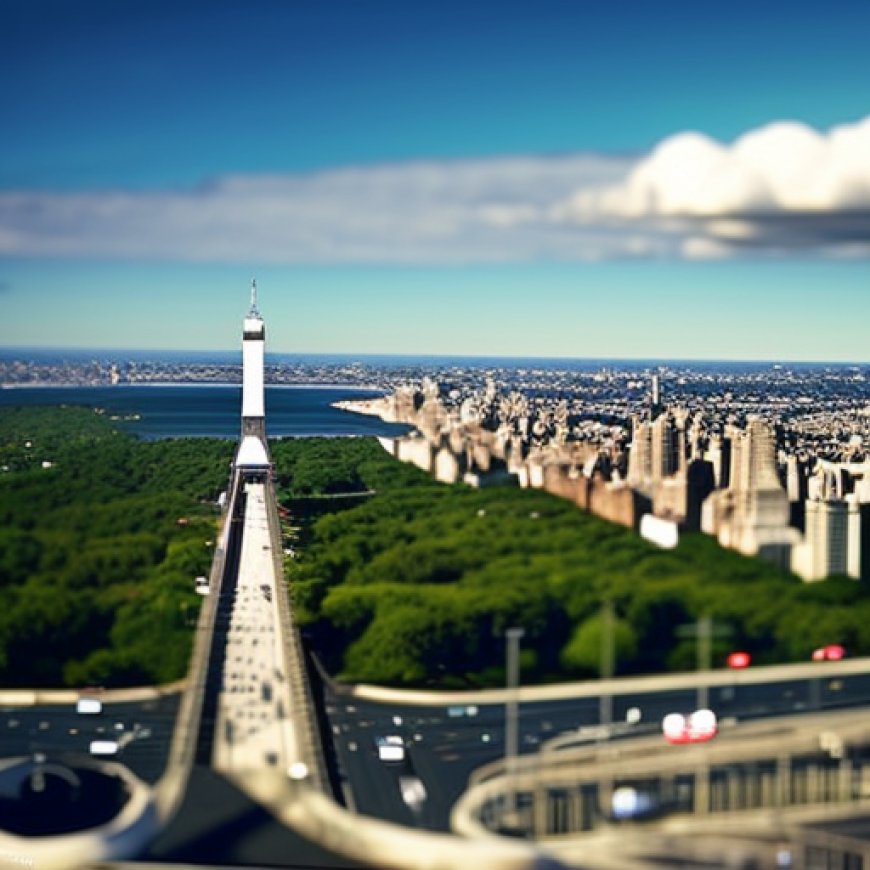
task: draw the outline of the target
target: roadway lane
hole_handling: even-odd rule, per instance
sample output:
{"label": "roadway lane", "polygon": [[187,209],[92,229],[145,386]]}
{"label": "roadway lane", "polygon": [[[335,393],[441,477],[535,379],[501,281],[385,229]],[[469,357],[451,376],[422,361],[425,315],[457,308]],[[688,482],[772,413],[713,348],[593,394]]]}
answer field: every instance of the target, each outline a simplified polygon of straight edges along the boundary
{"label": "roadway lane", "polygon": [[296,742],[290,723],[291,705],[276,592],[275,568],[267,514],[266,491],[262,484],[245,482],[228,540],[226,570],[220,587],[215,628],[211,641],[195,763],[191,771],[179,809],[142,859],[180,864],[330,868],[356,867],[360,865],[327,851],[281,823],[275,815],[257,803],[239,783],[252,773],[255,778],[276,768],[283,773],[296,757]]}
{"label": "roadway lane", "polygon": [[[352,806],[362,814],[436,830],[448,830],[450,808],[464,790],[471,771],[504,755],[504,704],[488,704],[425,706],[349,698],[345,693],[326,688],[325,701],[335,750]],[[737,674],[734,683],[709,688],[709,704],[721,718],[752,719],[870,704],[870,674],[831,675],[824,663],[809,671],[813,678],[771,683],[741,683]],[[597,696],[572,699],[526,702],[519,705],[519,737],[521,753],[535,752],[541,743],[559,734],[599,724],[600,706]],[[689,712],[697,708],[697,690],[684,688],[613,696],[613,722],[625,722],[629,708],[639,708],[642,717],[635,732],[658,731],[662,717],[671,712]],[[378,759],[374,739],[391,734],[402,736],[408,752],[404,763],[386,763]],[[428,796],[421,808],[409,807],[402,798],[399,778],[411,775],[420,777]]]}
{"label": "roadway lane", "polygon": [[297,754],[295,737],[289,716],[292,704],[286,676],[280,617],[277,605],[277,583],[265,499],[265,485],[261,483],[245,483],[246,500],[239,567],[234,585],[222,593],[228,600],[227,615],[228,622],[215,729],[213,764],[218,770],[244,769],[271,766],[285,771]]}
{"label": "roadway lane", "polygon": [[78,714],[74,704],[0,708],[0,757],[10,757],[40,753],[55,759],[66,755],[88,754],[91,740],[110,740],[119,743],[119,753],[111,759],[124,764],[143,781],[152,784],[159,779],[165,768],[180,698],[179,693],[139,702],[105,703],[101,714],[91,715]]}
{"label": "roadway lane", "polygon": [[319,846],[303,839],[254,802],[241,790],[215,771],[197,765],[193,771],[179,812],[138,860],[145,862],[161,862],[176,865],[199,864],[217,867],[222,866],[255,867],[320,868],[339,870],[361,867],[358,863],[326,852]]}

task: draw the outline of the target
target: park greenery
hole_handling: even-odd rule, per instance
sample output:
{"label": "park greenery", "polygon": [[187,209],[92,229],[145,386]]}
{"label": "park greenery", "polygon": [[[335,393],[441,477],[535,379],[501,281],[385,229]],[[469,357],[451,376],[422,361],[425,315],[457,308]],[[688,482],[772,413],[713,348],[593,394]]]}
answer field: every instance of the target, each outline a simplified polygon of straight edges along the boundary
{"label": "park greenery", "polygon": [[[685,535],[674,551],[659,550],[631,531],[596,518],[545,492],[505,487],[482,490],[437,484],[430,476],[389,456],[374,439],[275,439],[271,444],[279,499],[289,511],[287,573],[296,617],[310,646],[331,673],[343,679],[407,686],[492,686],[504,683],[505,630],[523,627],[521,663],[525,683],[592,677],[600,668],[605,624],[614,642],[617,674],[691,669],[696,664],[692,625],[704,615],[715,621],[714,665],[721,665],[728,650],[749,650],[757,663],[806,660],[815,647],[837,641],[854,654],[870,652],[870,593],[862,584],[840,578],[807,585],[765,563],[724,550],[705,535]],[[193,577],[208,572],[219,518],[213,502],[226,485],[234,443],[215,439],[173,439],[146,443],[118,430],[98,412],[83,408],[3,409],[0,418],[0,686],[121,685],[170,681],[185,674],[198,606]]]}
{"label": "park greenery", "polygon": [[[863,585],[840,577],[810,585],[761,561],[724,550],[709,536],[686,534],[674,551],[659,550],[632,531],[584,513],[568,502],[540,491],[503,488],[475,490],[462,485],[444,486],[417,469],[397,463],[374,440],[314,442],[319,473],[342,469],[327,486],[322,478],[316,485],[338,491],[355,486],[377,492],[361,505],[316,520],[304,550],[287,564],[298,621],[327,669],[342,679],[408,686],[490,686],[504,684],[505,629],[514,626],[525,628],[521,659],[524,682],[542,682],[596,676],[601,665],[603,612],[609,612],[618,674],[692,669],[696,664],[695,624],[704,615],[714,619],[714,665],[722,666],[728,650],[748,650],[756,663],[806,661],[815,647],[837,641],[854,653],[870,651],[870,595]],[[293,493],[294,468],[301,468],[308,489],[307,444],[296,442],[286,465],[276,450],[283,493]]]}
{"label": "park greenery", "polygon": [[214,501],[226,485],[233,446],[229,441],[190,439],[143,442],[117,430],[100,412],[80,407],[32,407],[0,411],[0,686],[124,685],[167,682],[185,675],[200,598],[194,591],[194,576],[208,573],[218,519]]}

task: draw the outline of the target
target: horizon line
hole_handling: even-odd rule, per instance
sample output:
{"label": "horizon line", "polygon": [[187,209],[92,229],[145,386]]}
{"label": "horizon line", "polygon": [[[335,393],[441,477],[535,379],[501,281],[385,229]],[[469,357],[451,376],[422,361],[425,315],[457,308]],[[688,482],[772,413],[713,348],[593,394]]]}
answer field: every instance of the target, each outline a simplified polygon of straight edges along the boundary
{"label": "horizon line", "polygon": [[[552,355],[513,355],[502,353],[443,353],[390,351],[386,352],[318,351],[294,351],[270,350],[265,352],[267,358],[271,355],[307,357],[376,358],[444,360],[467,359],[485,361],[489,360],[579,362],[689,363],[735,363],[773,365],[809,365],[869,366],[870,360],[801,359],[780,357],[755,358],[749,357],[609,356],[598,355],[586,356]],[[20,352],[65,352],[107,354],[192,354],[241,355],[241,348],[221,349],[65,346],[37,345],[1,345],[0,354]]]}

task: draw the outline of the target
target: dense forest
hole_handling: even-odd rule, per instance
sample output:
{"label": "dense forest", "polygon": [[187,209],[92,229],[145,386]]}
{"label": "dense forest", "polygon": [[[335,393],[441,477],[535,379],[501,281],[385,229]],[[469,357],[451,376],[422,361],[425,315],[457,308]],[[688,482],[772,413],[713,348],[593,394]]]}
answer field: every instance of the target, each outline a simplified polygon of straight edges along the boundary
{"label": "dense forest", "polygon": [[194,577],[209,571],[218,519],[214,501],[226,484],[234,445],[228,441],[194,439],[142,442],[116,430],[98,411],[79,407],[3,409],[0,421],[0,686],[127,685],[170,681],[185,675],[200,598],[194,591]]}
{"label": "dense forest", "polygon": [[[854,654],[870,652],[870,592],[861,584],[839,578],[808,585],[759,561],[725,551],[704,535],[685,535],[676,551],[659,550],[629,531],[579,511],[572,504],[539,491],[504,488],[484,490],[438,484],[420,470],[393,460],[374,439],[278,439],[271,443],[280,500],[289,508],[287,573],[297,618],[310,644],[331,671],[342,678],[398,685],[486,686],[503,684],[504,631],[513,625],[525,628],[521,657],[525,683],[595,675],[601,662],[603,611],[611,612],[617,674],[692,668],[696,663],[691,624],[706,614],[716,622],[715,666],[730,649],[749,650],[757,663],[806,660],[815,646],[838,641]],[[98,412],[83,408],[4,409],[0,419],[0,686],[121,685],[170,681],[185,674],[199,601],[192,580],[209,569],[218,521],[215,499],[227,483],[233,442],[192,438],[145,443],[117,430]]]}
{"label": "dense forest", "polygon": [[[659,550],[630,531],[581,512],[571,504],[543,492],[505,488],[482,490],[436,484],[419,470],[395,463],[374,440],[313,442],[320,474],[339,469],[335,478],[318,480],[317,486],[338,491],[354,486],[377,492],[362,505],[320,518],[313,526],[307,547],[287,565],[298,619],[327,667],[343,679],[400,685],[483,686],[504,684],[504,629],[523,626],[523,681],[550,681],[596,674],[600,666],[603,605],[612,613],[617,674],[693,669],[696,659],[693,622],[710,615],[715,625],[714,666],[721,666],[728,650],[747,649],[758,663],[807,660],[815,646],[838,641],[853,653],[870,651],[870,595],[863,585],[843,578],[809,585],[760,561],[724,550],[706,535],[685,535],[676,551]],[[276,450],[284,493],[292,493],[295,467],[307,482],[306,442],[297,442],[285,462]]]}

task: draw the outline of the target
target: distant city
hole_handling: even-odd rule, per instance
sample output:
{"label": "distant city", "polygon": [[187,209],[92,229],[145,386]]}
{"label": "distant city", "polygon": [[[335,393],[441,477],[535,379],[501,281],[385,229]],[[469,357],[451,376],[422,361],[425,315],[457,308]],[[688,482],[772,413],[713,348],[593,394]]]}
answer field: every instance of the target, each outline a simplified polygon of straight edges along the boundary
{"label": "distant city", "polygon": [[[373,386],[386,394],[384,398],[336,403],[341,407],[414,426],[415,434],[389,442],[394,455],[418,465],[447,483],[462,480],[473,485],[509,482],[548,489],[595,513],[664,541],[675,540],[681,530],[708,532],[729,548],[766,558],[810,581],[836,575],[870,580],[870,364],[716,362],[269,355],[264,376],[269,385]],[[6,351],[0,353],[0,384],[4,387],[242,383],[242,366],[236,354],[50,351]]]}

